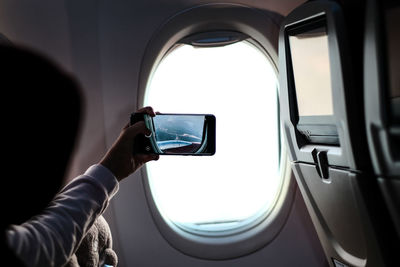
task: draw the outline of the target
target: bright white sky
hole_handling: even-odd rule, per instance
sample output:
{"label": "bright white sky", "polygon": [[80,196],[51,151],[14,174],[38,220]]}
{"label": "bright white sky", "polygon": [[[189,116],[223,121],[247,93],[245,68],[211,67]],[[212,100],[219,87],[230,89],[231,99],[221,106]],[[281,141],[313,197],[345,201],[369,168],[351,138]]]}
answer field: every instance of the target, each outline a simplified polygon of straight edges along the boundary
{"label": "bright white sky", "polygon": [[216,128],[217,135],[215,156],[207,157],[181,156],[161,156],[160,161],[147,163],[151,190],[157,205],[163,215],[175,222],[186,223],[194,223],[239,220],[250,217],[271,204],[275,197],[280,183],[278,151],[277,90],[277,77],[269,61],[263,53],[246,41],[219,48],[197,48],[187,45],[177,48],[163,60],[156,71],[146,92],[144,105],[150,105],[157,111],[168,113],[200,113],[215,114],[217,123]]}

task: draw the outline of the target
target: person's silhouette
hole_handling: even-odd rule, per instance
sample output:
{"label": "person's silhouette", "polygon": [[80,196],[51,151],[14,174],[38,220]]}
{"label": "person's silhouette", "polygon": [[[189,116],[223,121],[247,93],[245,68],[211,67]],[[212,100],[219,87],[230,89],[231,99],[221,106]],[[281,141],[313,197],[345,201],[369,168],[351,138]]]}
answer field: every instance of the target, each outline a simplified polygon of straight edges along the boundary
{"label": "person's silhouette", "polygon": [[[1,121],[3,142],[1,148],[3,165],[2,182],[2,218],[1,222],[3,251],[7,251],[7,261],[14,260],[13,266],[23,263],[32,266],[63,266],[69,261],[96,220],[104,211],[113,195],[117,193],[119,182],[141,167],[147,161],[158,159],[158,155],[132,153],[135,137],[140,134],[147,135],[151,133],[142,121],[124,127],[119,137],[98,164],[93,165],[83,174],[72,180],[60,191],[65,171],[73,149],[78,130],[81,113],[81,100],[78,86],[72,78],[48,60],[31,52],[9,46],[0,46],[0,68],[2,88]],[[152,107],[146,107],[137,111],[155,116]]]}
{"label": "person's silhouette", "polygon": [[[1,228],[3,235],[6,227],[11,224],[20,224],[43,210],[54,197],[61,187],[68,162],[72,152],[78,131],[81,114],[81,100],[79,88],[76,82],[53,63],[47,59],[29,51],[8,45],[0,47],[0,66],[2,102],[0,106],[1,112],[2,146],[1,144],[2,164],[1,194],[2,212]],[[9,260],[13,260],[13,253],[7,253]],[[3,238],[2,246],[5,246]]]}

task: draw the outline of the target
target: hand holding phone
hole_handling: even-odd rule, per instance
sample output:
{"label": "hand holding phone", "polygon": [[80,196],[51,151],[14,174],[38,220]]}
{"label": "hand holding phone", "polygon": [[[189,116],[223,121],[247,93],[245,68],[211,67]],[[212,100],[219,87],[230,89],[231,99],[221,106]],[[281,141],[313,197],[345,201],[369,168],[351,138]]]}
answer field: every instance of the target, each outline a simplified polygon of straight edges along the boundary
{"label": "hand holding phone", "polygon": [[[133,125],[127,124],[123,129],[117,139],[101,160],[99,163],[110,170],[119,181],[127,177],[149,161],[158,159],[160,155],[150,154],[132,154],[132,148],[135,142],[135,137],[141,136],[150,135],[151,131],[146,126],[144,122],[140,122]],[[145,107],[138,112],[146,113],[150,116],[155,116],[154,110],[150,107]]]}

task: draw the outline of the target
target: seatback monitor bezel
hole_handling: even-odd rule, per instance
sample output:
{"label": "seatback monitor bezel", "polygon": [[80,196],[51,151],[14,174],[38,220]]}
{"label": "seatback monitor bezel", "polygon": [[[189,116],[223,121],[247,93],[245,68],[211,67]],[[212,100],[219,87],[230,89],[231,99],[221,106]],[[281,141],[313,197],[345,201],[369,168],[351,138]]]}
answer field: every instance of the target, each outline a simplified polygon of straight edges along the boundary
{"label": "seatback monitor bezel", "polygon": [[[304,34],[310,33],[316,30],[323,30],[327,38],[329,38],[329,32],[327,27],[325,15],[321,13],[321,15],[311,19],[303,21],[287,27],[285,31],[285,43],[288,50],[287,61],[288,79],[290,79],[289,88],[289,93],[292,99],[291,108],[294,113],[297,131],[304,137],[308,143],[317,144],[339,145],[339,139],[333,112],[332,86],[331,77],[329,77],[329,89],[330,98],[326,99],[316,99],[314,104],[312,100],[308,101],[314,109],[318,110],[317,106],[320,105],[317,101],[324,101],[323,105],[328,105],[332,111],[329,113],[321,115],[317,114],[311,114],[306,116],[302,115],[299,109],[302,89],[296,83],[296,78],[306,78],[296,76],[296,72],[295,67],[299,68],[305,66],[295,66],[294,61],[294,52],[297,48],[292,45],[291,38]],[[328,70],[330,73],[330,65],[329,44],[328,42],[326,51],[327,55],[321,55],[328,60]],[[313,74],[318,76],[318,72]],[[310,79],[315,79],[315,77],[310,77]],[[328,89],[321,88],[321,90],[326,90]],[[304,51],[309,53],[313,51]],[[313,90],[318,90],[318,88],[314,88]]]}

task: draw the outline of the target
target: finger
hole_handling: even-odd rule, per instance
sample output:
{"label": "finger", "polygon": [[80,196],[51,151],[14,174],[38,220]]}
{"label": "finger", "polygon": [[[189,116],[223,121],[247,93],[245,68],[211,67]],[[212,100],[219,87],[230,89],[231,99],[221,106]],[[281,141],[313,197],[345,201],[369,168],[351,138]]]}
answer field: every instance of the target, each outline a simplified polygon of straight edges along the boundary
{"label": "finger", "polygon": [[146,126],[144,121],[140,121],[126,128],[124,133],[128,138],[132,138],[132,139],[138,135],[139,134],[150,135],[151,133],[151,132]]}
{"label": "finger", "polygon": [[149,157],[149,161],[155,161],[159,160],[160,156],[161,155],[155,154],[151,154],[152,157]]}
{"label": "finger", "polygon": [[122,130],[126,130],[129,126],[130,128],[130,123],[127,123],[123,128]]}
{"label": "finger", "polygon": [[138,110],[137,109],[137,113],[146,113],[153,117],[157,115],[156,114],[151,106],[147,106],[142,108]]}
{"label": "finger", "polygon": [[135,159],[136,163],[140,166],[150,161],[157,161],[159,159],[159,155],[155,154],[137,154],[136,156],[135,154]]}

